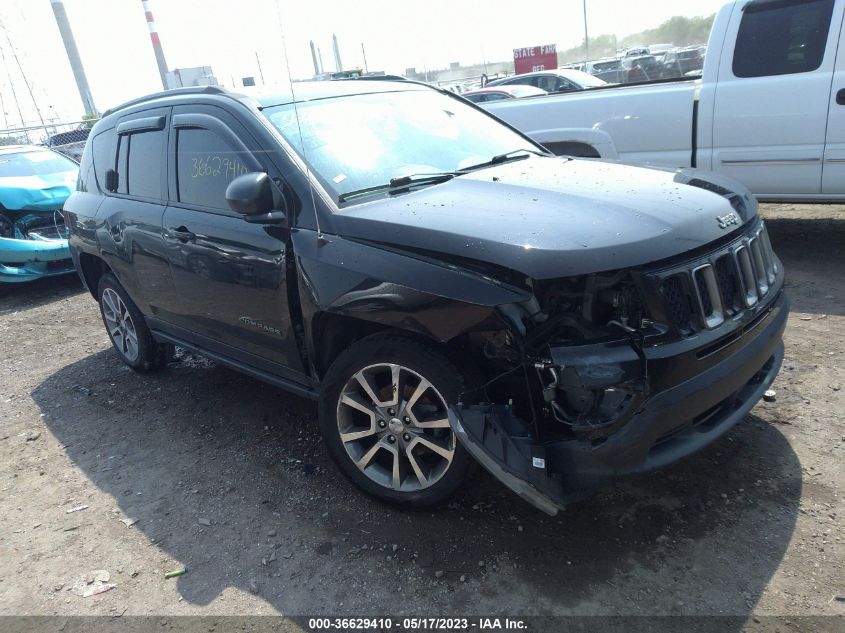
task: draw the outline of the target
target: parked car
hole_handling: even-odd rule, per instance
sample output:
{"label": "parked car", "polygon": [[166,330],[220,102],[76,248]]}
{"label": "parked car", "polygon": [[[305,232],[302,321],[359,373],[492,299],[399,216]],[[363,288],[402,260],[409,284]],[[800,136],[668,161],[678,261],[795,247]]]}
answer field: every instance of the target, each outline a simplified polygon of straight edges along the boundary
{"label": "parked car", "polygon": [[648,53],[654,56],[660,60],[664,55],[670,51],[677,49],[673,44],[655,44],[653,45],[649,45],[648,49]]}
{"label": "parked car", "polygon": [[691,171],[662,171],[556,157],[455,94],[415,82],[298,82],[295,93],[253,99],[214,87],[173,90],[138,99],[105,113],[85,147],[78,190],[66,203],[71,251],[80,276],[98,302],[108,336],[123,363],[140,372],[163,368],[176,344],[318,402],[319,426],[328,451],[344,474],[371,496],[406,506],[425,506],[442,501],[466,480],[473,459],[533,504],[554,515],[568,500],[618,477],[650,470],[686,456],[721,436],[750,410],[775,378],[783,356],[782,334],[787,315],[782,266],[772,251],[754,199],[736,182]]}
{"label": "parked car", "polygon": [[538,96],[548,94],[545,90],[528,85],[515,84],[514,85],[487,87],[469,91],[462,93],[463,97],[475,103],[482,103],[506,99],[510,99],[534,96]]}
{"label": "parked car", "polygon": [[620,65],[623,83],[630,83],[648,81],[652,81],[660,78],[662,69],[656,58],[650,55],[636,56],[625,57],[621,60]]}
{"label": "parked car", "polygon": [[586,63],[585,71],[594,76],[608,83],[622,83],[621,59],[616,58],[610,59],[602,59]]}
{"label": "parked car", "polygon": [[572,69],[556,69],[558,70],[532,72],[491,81],[485,87],[520,85],[530,85],[541,89],[549,93],[578,91],[586,89],[604,86],[606,82],[585,72]]}
{"label": "parked car", "polygon": [[845,201],[845,106],[845,86],[835,63],[845,57],[845,37],[840,40],[845,0],[771,2],[739,0],[726,4],[715,17],[700,79],[686,78],[653,85],[621,86],[566,95],[551,95],[545,99],[482,104],[489,111],[557,153],[595,157],[676,168],[697,167],[738,179],[762,200],[779,202],[798,201]]}
{"label": "parked car", "polygon": [[669,78],[685,76],[695,71],[699,76],[703,65],[706,47],[697,46],[667,52],[662,63],[661,78]]}
{"label": "parked car", "polygon": [[53,151],[32,145],[0,146],[0,294],[8,292],[14,283],[29,281],[43,277],[74,272],[68,248],[62,211],[63,204],[76,187],[78,164],[64,156]]}

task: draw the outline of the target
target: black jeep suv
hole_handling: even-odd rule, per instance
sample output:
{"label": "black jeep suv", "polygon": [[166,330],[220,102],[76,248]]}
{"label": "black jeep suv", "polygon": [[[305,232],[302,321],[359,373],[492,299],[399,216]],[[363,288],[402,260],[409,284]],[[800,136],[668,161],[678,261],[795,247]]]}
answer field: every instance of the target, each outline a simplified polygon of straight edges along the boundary
{"label": "black jeep suv", "polygon": [[747,413],[773,381],[783,358],[782,334],[787,315],[782,267],[772,251],[754,199],[738,183],[688,170],[654,170],[551,156],[538,144],[457,96],[412,81],[293,83],[294,92],[256,100],[215,88],[173,90],[139,99],[109,111],[92,131],[82,158],[78,188],[65,205],[72,255],[80,275],[100,306],[106,330],[123,362],[142,372],[164,368],[175,344],[319,402],[319,424],[330,455],[354,483],[379,498],[412,507],[442,501],[467,478],[471,462],[477,461],[525,499],[551,514],[573,497],[622,476],[653,469],[690,454],[723,434]]}

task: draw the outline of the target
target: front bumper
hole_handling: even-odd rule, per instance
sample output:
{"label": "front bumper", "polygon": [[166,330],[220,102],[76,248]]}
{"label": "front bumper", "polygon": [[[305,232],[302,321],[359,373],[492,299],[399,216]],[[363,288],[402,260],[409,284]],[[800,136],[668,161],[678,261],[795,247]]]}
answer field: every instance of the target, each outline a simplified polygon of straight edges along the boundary
{"label": "front bumper", "polygon": [[542,510],[553,515],[566,504],[622,477],[643,473],[669,464],[694,453],[723,435],[751,410],[774,380],[782,363],[784,351],[782,337],[788,315],[788,302],[784,292],[780,292],[741,333],[703,358],[700,349],[691,349],[669,357],[661,346],[645,350],[647,364],[664,371],[651,381],[664,384],[647,397],[630,420],[613,434],[599,442],[569,439],[542,443],[533,442],[530,430],[525,423],[511,416],[507,407],[493,405],[461,406],[450,409],[450,421],[461,442],[477,460],[511,489]]}
{"label": "front bumper", "polygon": [[67,241],[63,239],[45,240],[0,238],[0,283],[26,282],[43,277],[65,274],[75,272]]}

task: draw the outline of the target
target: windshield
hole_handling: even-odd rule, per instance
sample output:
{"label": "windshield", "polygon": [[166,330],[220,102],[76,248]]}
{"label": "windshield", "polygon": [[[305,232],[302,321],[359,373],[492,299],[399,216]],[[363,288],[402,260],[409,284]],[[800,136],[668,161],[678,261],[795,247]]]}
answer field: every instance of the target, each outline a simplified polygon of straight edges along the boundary
{"label": "windshield", "polygon": [[264,108],[263,113],[300,155],[328,191],[338,199],[345,194],[381,185],[401,176],[450,172],[485,163],[495,156],[521,149],[537,152],[537,146],[471,106],[432,90],[413,90],[337,97],[297,103]]}
{"label": "windshield", "polygon": [[48,150],[32,150],[16,153],[0,154],[0,177],[13,177],[40,176],[78,170],[78,165],[69,159]]}

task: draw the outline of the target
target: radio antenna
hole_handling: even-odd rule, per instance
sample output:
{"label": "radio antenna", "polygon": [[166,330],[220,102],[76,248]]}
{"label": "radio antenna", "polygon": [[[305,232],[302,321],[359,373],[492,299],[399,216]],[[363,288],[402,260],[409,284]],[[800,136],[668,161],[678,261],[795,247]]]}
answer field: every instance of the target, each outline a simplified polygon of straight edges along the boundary
{"label": "radio antenna", "polygon": [[[302,136],[302,132],[298,110],[297,100],[294,89],[288,55],[286,45],[285,33],[281,17],[281,12],[279,4],[280,0],[276,0],[276,6],[277,18],[281,35],[281,40],[290,89],[292,94],[293,104],[301,146],[304,155],[306,151]],[[306,157],[305,164],[308,175],[309,185],[313,209],[314,209],[318,240],[323,240],[323,234],[320,227],[320,221],[319,212],[317,208],[313,182],[314,178]]]}

